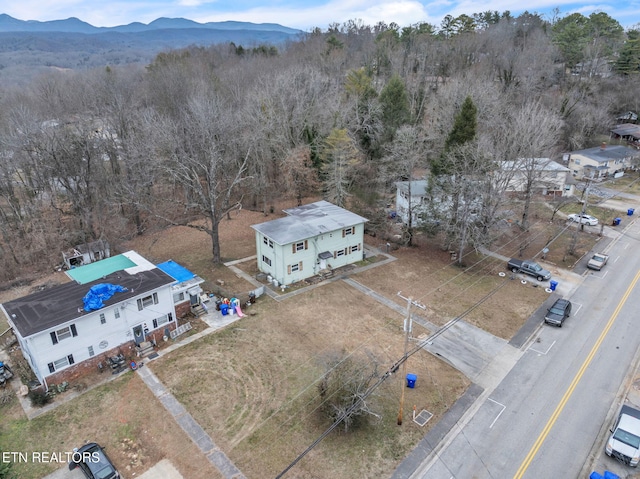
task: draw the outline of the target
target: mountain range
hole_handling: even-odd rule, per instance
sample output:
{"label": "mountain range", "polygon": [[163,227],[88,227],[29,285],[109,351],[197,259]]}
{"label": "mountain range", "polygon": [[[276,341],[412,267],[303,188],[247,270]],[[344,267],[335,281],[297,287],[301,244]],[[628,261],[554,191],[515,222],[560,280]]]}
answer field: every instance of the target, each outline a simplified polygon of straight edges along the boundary
{"label": "mountain range", "polygon": [[24,21],[0,13],[0,81],[3,85],[28,83],[40,72],[50,69],[58,70],[101,67],[99,66],[137,63],[148,64],[158,53],[171,49],[178,49],[193,45],[204,46],[233,43],[248,48],[264,45],[280,45],[298,39],[304,35],[303,31],[272,23],[259,24],[233,21],[200,23],[182,18],[159,18],[147,24],[138,22],[112,27],[96,27],[77,18],[73,17],[64,20],[44,21]]}
{"label": "mountain range", "polygon": [[97,34],[109,32],[134,33],[171,29],[206,29],[230,31],[267,31],[284,33],[290,35],[299,35],[302,31],[277,24],[269,23],[258,24],[247,22],[230,21],[201,23],[182,18],[159,18],[147,24],[136,22],[125,25],[110,27],[96,27],[77,18],[73,17],[64,20],[42,21],[30,20],[26,21],[17,19],[6,14],[0,14],[0,32],[55,32]]}

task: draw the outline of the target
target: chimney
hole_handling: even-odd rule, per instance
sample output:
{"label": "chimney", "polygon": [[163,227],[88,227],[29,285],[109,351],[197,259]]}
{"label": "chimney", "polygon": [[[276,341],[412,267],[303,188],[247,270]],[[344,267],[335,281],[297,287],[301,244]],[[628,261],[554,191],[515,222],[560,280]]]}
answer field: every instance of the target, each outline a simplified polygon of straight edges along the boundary
{"label": "chimney", "polygon": [[602,142],[601,145],[601,150],[605,150],[606,148],[606,142]]}

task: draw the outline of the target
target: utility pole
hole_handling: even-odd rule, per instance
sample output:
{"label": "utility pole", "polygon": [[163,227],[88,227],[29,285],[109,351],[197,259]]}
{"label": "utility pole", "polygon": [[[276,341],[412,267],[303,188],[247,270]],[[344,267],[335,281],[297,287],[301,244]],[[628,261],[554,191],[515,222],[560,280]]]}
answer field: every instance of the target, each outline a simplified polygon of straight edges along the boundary
{"label": "utility pole", "polygon": [[591,183],[594,179],[594,172],[592,172],[590,177],[586,181],[585,189],[583,191],[582,200],[582,207],[580,221],[581,231],[584,231],[584,224],[582,221],[582,217],[586,212],[589,195],[589,191]]}
{"label": "utility pole", "polygon": [[406,312],[406,316],[404,322],[404,330],[405,334],[403,362],[402,366],[401,385],[402,386],[400,404],[397,421],[398,426],[402,425],[403,419],[403,412],[405,389],[404,380],[405,382],[408,354],[408,344],[412,329],[412,319],[410,311],[411,306],[414,305],[424,310],[427,307],[416,301],[412,301],[410,297],[401,296],[401,291],[396,294],[407,301]]}

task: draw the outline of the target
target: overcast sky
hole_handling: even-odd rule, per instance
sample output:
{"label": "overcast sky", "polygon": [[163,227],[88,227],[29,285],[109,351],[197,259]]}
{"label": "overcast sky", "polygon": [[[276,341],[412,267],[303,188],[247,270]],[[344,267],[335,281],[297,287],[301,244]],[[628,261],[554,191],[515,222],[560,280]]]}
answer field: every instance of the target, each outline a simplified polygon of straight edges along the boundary
{"label": "overcast sky", "polygon": [[627,28],[640,23],[640,0],[603,0],[593,3],[575,3],[570,0],[488,0],[484,1],[460,0],[229,0],[29,0],[0,0],[0,12],[21,20],[57,20],[76,17],[97,27],[108,27],[136,22],[148,23],[160,17],[185,18],[203,23],[231,20],[259,23],[278,23],[282,25],[307,31],[315,27],[325,30],[329,24],[360,19],[365,25],[373,25],[381,21],[388,24],[394,22],[402,26],[425,22],[439,26],[443,17],[448,14],[455,16],[483,12],[488,10],[502,12],[509,10],[514,17],[525,11],[540,13],[545,19],[551,19],[553,9],[558,8],[562,16],[577,12],[587,16],[592,13],[602,11],[619,21],[622,26]]}

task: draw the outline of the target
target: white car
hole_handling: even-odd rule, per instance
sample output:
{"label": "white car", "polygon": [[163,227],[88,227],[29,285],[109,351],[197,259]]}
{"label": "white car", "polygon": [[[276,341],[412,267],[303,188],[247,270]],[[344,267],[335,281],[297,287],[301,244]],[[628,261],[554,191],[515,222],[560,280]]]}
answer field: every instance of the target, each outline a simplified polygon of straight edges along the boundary
{"label": "white car", "polygon": [[590,215],[584,214],[571,214],[567,216],[569,220],[592,226],[598,225],[599,222],[598,219]]}

